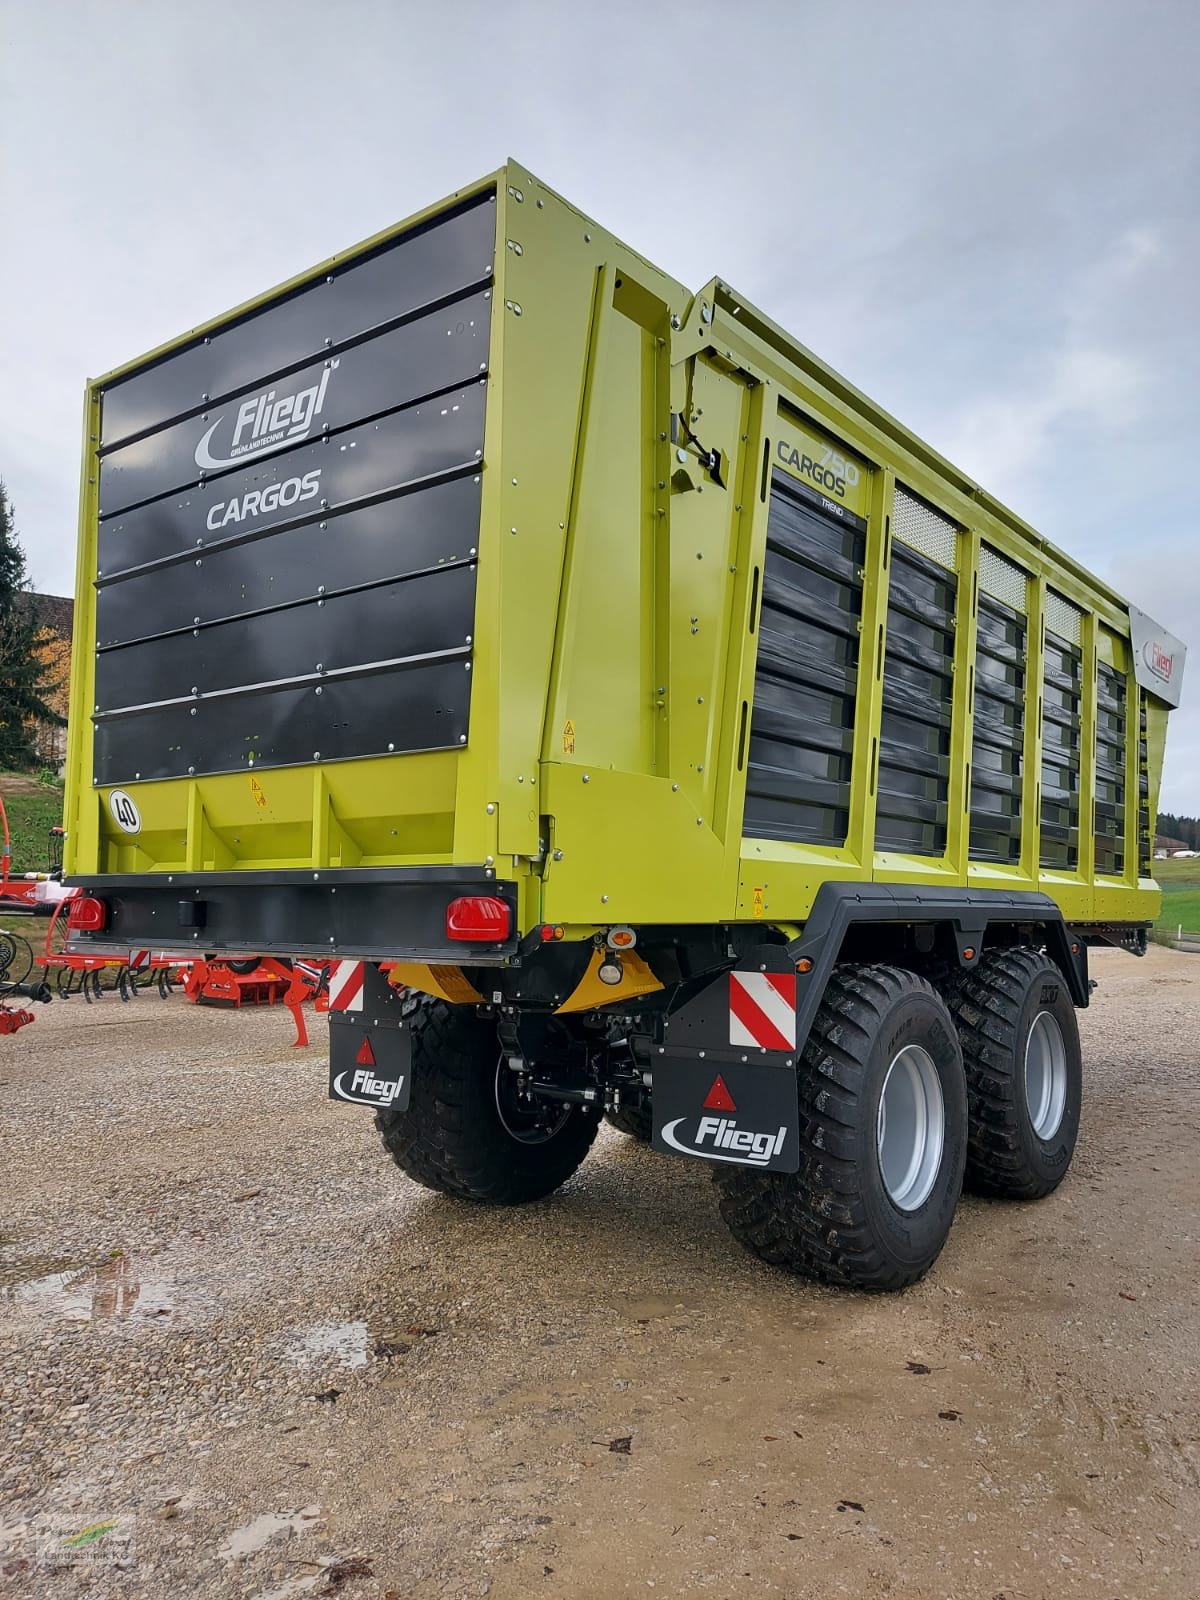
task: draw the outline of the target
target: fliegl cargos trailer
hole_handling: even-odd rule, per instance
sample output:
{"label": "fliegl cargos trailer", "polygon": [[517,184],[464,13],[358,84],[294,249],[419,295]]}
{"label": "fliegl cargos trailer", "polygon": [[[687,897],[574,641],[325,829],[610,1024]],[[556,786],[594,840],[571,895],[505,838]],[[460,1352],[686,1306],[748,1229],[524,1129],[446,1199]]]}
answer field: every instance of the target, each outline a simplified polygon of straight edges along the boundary
{"label": "fliegl cargos trailer", "polygon": [[963,1182],[1013,1200],[1047,1195],[1066,1174],[1079,1126],[1082,1069],[1074,1009],[1089,1003],[1088,947],[1110,943],[1139,954],[1160,902],[1149,859],[1167,721],[1183,679],[1183,646],[1037,534],[718,279],[693,294],[512,163],[493,176],[88,386],[67,818],[75,945],[332,958],[330,1094],[372,1108],[387,1153],[426,1187],[496,1205],[545,1197],[580,1167],[604,1118],[659,1151],[711,1163],[723,1216],[738,1240],[767,1260],[833,1283],[892,1290],[925,1273],[944,1244]]}

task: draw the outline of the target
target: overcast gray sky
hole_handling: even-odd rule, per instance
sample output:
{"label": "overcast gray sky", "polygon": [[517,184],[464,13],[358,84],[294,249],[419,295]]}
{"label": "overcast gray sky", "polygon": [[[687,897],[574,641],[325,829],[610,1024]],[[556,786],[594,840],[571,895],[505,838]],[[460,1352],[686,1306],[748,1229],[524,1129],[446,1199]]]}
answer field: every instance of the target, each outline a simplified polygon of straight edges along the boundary
{"label": "overcast gray sky", "polygon": [[[695,288],[719,273],[1054,540],[1191,643],[1200,645],[1200,551],[1196,533],[1200,370],[1200,6],[1193,0],[1043,0],[704,4],[409,3],[405,0],[215,0],[178,6],[134,0],[0,0],[4,242],[0,254],[0,458],[37,588],[71,592],[83,382],[515,157],[658,264]],[[1162,806],[1200,813],[1200,652],[1195,653],[1188,702],[1173,720]]]}

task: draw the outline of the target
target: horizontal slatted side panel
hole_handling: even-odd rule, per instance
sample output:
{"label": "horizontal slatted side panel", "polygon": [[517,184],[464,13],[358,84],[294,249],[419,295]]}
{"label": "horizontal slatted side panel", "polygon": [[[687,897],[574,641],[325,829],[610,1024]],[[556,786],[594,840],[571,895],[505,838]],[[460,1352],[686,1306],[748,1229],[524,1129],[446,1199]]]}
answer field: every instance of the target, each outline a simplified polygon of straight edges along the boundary
{"label": "horizontal slatted side panel", "polygon": [[1022,613],[981,591],[976,622],[975,685],[971,775],[970,856],[974,860],[1010,863],[1019,862],[1021,846],[1021,814],[1027,659],[1027,623]]}
{"label": "horizontal slatted side panel", "polygon": [[880,736],[875,844],[878,850],[940,857],[946,850],[957,582],[956,574],[924,551],[936,551],[939,556],[953,560],[956,536],[954,526],[898,487],[895,495]]}
{"label": "horizontal slatted side panel", "polygon": [[1060,596],[1047,590],[1045,607],[1046,627],[1043,652],[1043,727],[1041,781],[1041,866],[1059,870],[1075,870],[1079,863],[1079,802],[1081,745],[1082,663],[1082,614]]}
{"label": "horizontal slatted side panel", "polygon": [[1149,797],[1150,790],[1148,752],[1147,707],[1146,690],[1139,688],[1138,693],[1139,734],[1138,747],[1138,776],[1139,792],[1138,815],[1138,869],[1141,876],[1150,876],[1152,867],[1153,831]]}
{"label": "horizontal slatted side panel", "polygon": [[1095,814],[1095,869],[1098,874],[1123,874],[1125,865],[1124,823],[1126,787],[1127,675],[1100,661],[1098,668],[1097,695]]}
{"label": "horizontal slatted side panel", "polygon": [[747,836],[840,846],[847,835],[855,701],[857,686],[865,529],[846,512],[840,520],[823,513],[799,486],[777,473],[772,481],[758,628],[759,640],[748,752],[744,831]]}

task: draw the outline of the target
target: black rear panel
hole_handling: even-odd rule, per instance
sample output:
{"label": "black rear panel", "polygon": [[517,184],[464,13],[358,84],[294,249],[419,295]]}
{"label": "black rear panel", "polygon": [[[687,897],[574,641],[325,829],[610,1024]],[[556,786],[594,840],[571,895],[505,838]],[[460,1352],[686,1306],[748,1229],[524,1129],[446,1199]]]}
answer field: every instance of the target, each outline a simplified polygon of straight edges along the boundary
{"label": "black rear panel", "polygon": [[748,753],[744,835],[841,846],[847,835],[855,703],[858,672],[865,524],[843,508],[840,518],[831,514],[803,487],[778,472],[773,476],[758,624],[759,640]]}
{"label": "black rear panel", "polygon": [[1125,862],[1124,844],[1125,822],[1125,764],[1127,713],[1127,676],[1100,661],[1098,668],[1095,815],[1095,869],[1098,873],[1123,874]]}
{"label": "black rear panel", "polygon": [[467,738],[495,209],[489,197],[404,237],[114,385],[102,397],[95,776],[105,783],[461,745]]}

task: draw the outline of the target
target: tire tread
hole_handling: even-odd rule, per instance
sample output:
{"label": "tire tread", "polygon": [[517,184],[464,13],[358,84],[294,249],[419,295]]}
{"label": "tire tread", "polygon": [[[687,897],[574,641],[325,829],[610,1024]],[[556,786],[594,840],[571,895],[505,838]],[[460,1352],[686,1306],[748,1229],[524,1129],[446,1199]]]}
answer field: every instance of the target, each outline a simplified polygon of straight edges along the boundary
{"label": "tire tread", "polygon": [[404,1009],[413,1033],[411,1102],[407,1111],[377,1110],[375,1122],[389,1156],[402,1171],[426,1188],[483,1204],[516,1204],[544,1197],[565,1182],[585,1159],[599,1126],[597,1118],[578,1111],[550,1143],[529,1146],[510,1139],[500,1153],[489,1142],[470,1101],[479,1094],[478,1079],[490,1066],[480,1049],[488,1045],[489,1029],[474,1012],[410,991]]}
{"label": "tire tread", "polygon": [[802,1183],[792,1174],[755,1173],[736,1167],[713,1167],[722,1218],[738,1240],[762,1260],[832,1285],[890,1292],[917,1282],[928,1266],[899,1264],[888,1258],[873,1237],[863,1200],[855,1156],[861,1084],[866,1062],[888,1009],[907,994],[920,993],[939,999],[930,982],[905,968],[874,965],[835,967],[798,1065]]}

